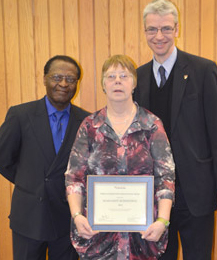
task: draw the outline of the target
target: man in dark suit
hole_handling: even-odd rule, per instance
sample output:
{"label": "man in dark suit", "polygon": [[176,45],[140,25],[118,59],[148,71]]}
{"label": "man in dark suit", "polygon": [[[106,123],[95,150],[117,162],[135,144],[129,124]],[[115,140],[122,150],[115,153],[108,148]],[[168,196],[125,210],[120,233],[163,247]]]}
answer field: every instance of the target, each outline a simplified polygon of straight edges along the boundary
{"label": "man in dark suit", "polygon": [[138,83],[134,95],[134,99],[140,105],[145,107],[161,118],[163,122],[171,144],[176,166],[176,184],[175,203],[171,213],[169,233],[169,243],[165,254],[160,259],[173,260],[177,259],[178,241],[178,230],[180,234],[183,251],[183,256],[184,260],[210,260],[211,256],[214,222],[214,212],[216,208],[217,190],[217,68],[215,63],[209,60],[178,50],[175,46],[175,39],[178,35],[179,26],[178,23],[178,13],[176,8],[170,1],[164,0],[155,0],[148,4],[144,10],[143,16],[144,22],[144,26],[147,42],[153,53],[153,60],[137,69],[138,75]]}
{"label": "man in dark suit", "polygon": [[[10,219],[10,224],[13,234],[13,248],[14,260],[42,260],[46,259],[46,252],[48,248],[48,256],[50,260],[74,260],[79,258],[71,244],[70,239],[70,212],[65,193],[64,173],[66,170],[69,155],[78,127],[82,121],[89,113],[78,107],[69,103],[76,93],[77,83],[80,77],[80,68],[75,60],[67,56],[55,56],[46,63],[44,70],[44,82],[47,94],[43,99],[11,107],[8,111],[5,121],[0,128],[0,170],[1,174],[15,185],[12,200]],[[61,114],[60,120],[56,119],[57,114]]]}

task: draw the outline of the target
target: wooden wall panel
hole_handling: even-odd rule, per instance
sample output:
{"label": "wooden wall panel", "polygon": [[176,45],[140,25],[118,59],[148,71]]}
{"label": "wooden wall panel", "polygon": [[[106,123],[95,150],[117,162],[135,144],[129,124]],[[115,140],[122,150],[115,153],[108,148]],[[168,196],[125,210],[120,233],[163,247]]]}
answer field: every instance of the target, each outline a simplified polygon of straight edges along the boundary
{"label": "wooden wall panel", "polygon": [[95,50],[94,27],[94,16],[93,18],[94,10],[93,6],[94,0],[83,0],[79,2],[79,15],[80,31],[79,35],[80,51],[80,61],[83,68],[84,74],[81,84],[80,90],[81,106],[88,110],[92,112],[96,110],[96,100],[95,96],[96,92],[95,85],[96,76],[95,71],[95,63],[94,56]]}
{"label": "wooden wall panel", "polygon": [[[197,1],[190,1],[186,0],[185,3],[185,12],[184,21],[181,21],[181,31],[180,33],[184,35],[183,36],[185,40],[184,45],[184,50],[193,54],[198,55],[199,55],[200,51],[200,19],[199,21],[200,15],[200,6]],[[182,26],[183,23],[184,26]]]}
{"label": "wooden wall panel", "polygon": [[[65,32],[64,30],[65,40],[65,44],[64,42],[65,50],[65,54],[74,58],[78,63],[79,61],[79,13],[78,0],[65,0],[64,3],[64,26]],[[79,87],[78,85],[78,90],[76,93],[76,97],[74,100],[74,104],[80,106],[80,94]]]}
{"label": "wooden wall panel", "polygon": [[215,40],[214,42],[215,22],[215,12],[214,8],[211,8],[209,7],[212,6],[214,7],[215,5],[216,0],[212,0],[206,1],[208,0],[201,0],[201,23],[200,21],[201,27],[201,36],[200,34],[201,48],[200,55],[204,57],[206,57],[210,59],[213,59],[214,55],[214,50],[215,50],[214,46]]}
{"label": "wooden wall panel", "polygon": [[32,11],[33,15],[34,27],[34,40],[35,62],[35,75],[36,89],[36,93],[37,99],[42,98],[45,94],[45,88],[43,84],[43,69],[46,62],[49,58],[50,57],[49,50],[49,26],[48,5],[48,0],[35,0],[37,1],[33,1]]}
{"label": "wooden wall panel", "polygon": [[110,54],[112,55],[119,54],[123,54],[124,52],[124,0],[110,0],[109,3],[109,8],[110,34]]}
{"label": "wooden wall panel", "polygon": [[125,0],[124,17],[125,25],[124,30],[125,28],[125,36],[124,41],[125,47],[124,52],[133,59],[136,64],[138,64],[139,60],[139,50],[138,45],[139,41],[140,25],[139,1],[129,0]]}
{"label": "wooden wall panel", "polygon": [[64,26],[65,44],[64,42],[65,47],[65,51],[66,55],[72,56],[74,58],[78,61],[79,61],[79,17],[78,0],[65,0],[64,3]]}
{"label": "wooden wall panel", "polygon": [[[214,41],[214,45],[215,51],[214,55],[214,59],[217,63],[217,11],[215,11],[215,17],[214,28],[215,26],[214,31],[214,37],[215,35]],[[215,1],[214,10],[217,10],[217,1]]]}
{"label": "wooden wall panel", "polygon": [[[10,187],[10,183],[0,175],[0,212],[0,260],[7,259],[12,259],[12,240],[11,233],[9,229],[9,222],[8,217],[10,210],[11,194]],[[4,32],[3,15],[4,11],[3,4],[3,0],[0,0],[0,40],[0,55],[0,69],[1,67],[0,79],[0,126],[4,119],[7,107],[7,93],[5,75],[6,77],[5,64],[5,49]]]}
{"label": "wooden wall panel", "polygon": [[213,244],[212,259],[215,260],[217,259],[217,212],[215,212],[215,226],[214,233]]}
{"label": "wooden wall panel", "polygon": [[184,12],[184,4],[185,4],[183,0],[174,0],[173,3],[175,4],[179,11],[180,24],[179,25],[179,36],[177,40],[177,43],[176,44],[178,48],[183,49],[184,49],[184,41],[185,39],[183,33],[184,30],[183,29],[185,25]]}
{"label": "wooden wall panel", "polygon": [[60,55],[65,53],[64,46],[64,24],[63,5],[63,1],[61,0],[50,0],[48,1],[49,5],[48,13],[49,19],[49,26],[50,46],[50,55],[53,56],[59,54],[61,54]]}
{"label": "wooden wall panel", "polygon": [[21,95],[21,102],[25,102],[36,99],[36,93],[35,70],[35,64],[33,34],[33,27],[32,4],[32,0],[23,0],[18,2],[18,6],[19,28],[19,38],[20,60],[19,58],[20,66],[20,73]]}
{"label": "wooden wall panel", "polygon": [[3,39],[1,40],[0,41],[0,66],[1,70],[0,77],[0,88],[1,92],[0,97],[0,124],[2,123],[5,117],[5,115],[7,107],[7,95],[6,80],[5,59],[5,50],[4,33],[3,14],[3,0],[0,0],[0,39]]}
{"label": "wooden wall panel", "polygon": [[11,194],[10,183],[0,175],[0,198],[4,198],[0,200],[1,205],[0,216],[0,260],[12,260],[12,237],[11,232],[9,228],[9,220],[8,218],[10,211]]}
{"label": "wooden wall panel", "polygon": [[96,108],[97,110],[105,106],[106,101],[106,97],[104,93],[103,92],[101,84],[101,72],[104,61],[106,60],[109,55],[110,51],[109,44],[109,0],[96,0],[95,3],[95,7],[94,11],[95,15],[95,56],[96,62],[95,66],[96,74]]}
{"label": "wooden wall panel", "polygon": [[139,24],[140,28],[139,43],[138,41],[139,47],[138,45],[139,51],[139,59],[138,66],[147,62],[152,59],[152,53],[146,42],[146,39],[144,33],[143,16],[143,10],[145,7],[150,1],[148,0],[140,0],[140,10],[139,15],[140,13],[140,19]]}
{"label": "wooden wall panel", "polygon": [[8,105],[10,106],[15,104],[19,104],[21,101],[21,97],[20,74],[20,60],[19,39],[18,16],[18,7],[17,0],[3,0],[4,18],[4,24],[5,56],[6,78],[7,93],[8,95]]}
{"label": "wooden wall panel", "polygon": [[[144,33],[142,14],[145,6],[151,0],[0,0],[0,65],[1,69],[0,78],[0,125],[3,121],[7,110],[9,106],[41,98],[45,93],[45,88],[43,84],[43,69],[46,62],[50,57],[59,54],[65,54],[74,58],[82,65],[83,75],[79,90],[74,101],[78,105],[92,112],[103,107],[107,101],[100,82],[102,65],[107,57],[114,54],[127,54],[136,62],[138,66],[152,59],[152,53],[147,44]],[[173,0],[180,11],[181,24],[179,37],[176,45],[181,49],[217,61],[217,0]],[[12,260],[12,253],[11,232],[9,228],[8,216],[10,212],[10,203],[13,186],[0,176],[0,260]],[[217,232],[215,227],[214,233],[213,260],[217,258]],[[182,251],[180,247],[178,260],[182,260]]]}

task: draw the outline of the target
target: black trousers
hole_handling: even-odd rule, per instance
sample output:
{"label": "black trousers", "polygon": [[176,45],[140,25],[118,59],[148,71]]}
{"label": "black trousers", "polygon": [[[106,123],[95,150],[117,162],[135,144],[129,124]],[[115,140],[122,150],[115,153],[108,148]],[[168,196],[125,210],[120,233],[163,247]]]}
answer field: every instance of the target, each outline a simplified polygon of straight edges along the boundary
{"label": "black trousers", "polygon": [[48,249],[48,259],[51,260],[78,260],[78,255],[75,250],[71,244],[70,238],[69,235],[66,236],[54,241],[39,241],[28,238],[14,232],[13,233],[13,259],[16,260],[45,260],[46,258],[46,253]]}
{"label": "black trousers", "polygon": [[176,260],[178,252],[178,232],[179,230],[182,247],[183,253],[183,260],[211,260],[212,248],[213,237],[214,223],[214,212],[208,215],[204,216],[196,217],[192,215],[188,209],[184,199],[177,196],[175,205],[172,209],[170,222],[171,224],[169,228],[169,240],[167,248],[165,254],[163,254],[160,260]]}

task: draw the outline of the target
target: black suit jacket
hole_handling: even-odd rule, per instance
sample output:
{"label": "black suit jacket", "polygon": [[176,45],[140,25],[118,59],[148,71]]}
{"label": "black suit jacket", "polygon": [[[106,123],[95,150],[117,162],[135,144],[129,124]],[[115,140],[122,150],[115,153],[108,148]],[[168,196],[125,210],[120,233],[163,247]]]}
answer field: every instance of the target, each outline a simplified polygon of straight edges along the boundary
{"label": "black suit jacket", "polygon": [[70,213],[65,193],[64,173],[66,169],[71,148],[76,135],[77,129],[82,121],[89,113],[73,105],[71,107],[70,117],[64,140],[58,154],[56,156],[45,101],[43,97],[43,99],[11,107],[8,112],[5,121],[0,129],[0,171],[3,176],[15,184],[12,200],[10,219],[10,225],[12,230],[27,237],[39,240],[53,240],[70,233]]}
{"label": "black suit jacket", "polygon": [[[177,60],[174,69],[174,73],[171,114],[171,144],[181,187],[189,209],[193,215],[198,216],[204,215],[209,213],[216,209],[217,193],[217,68],[215,63],[209,60],[183,52],[178,49]],[[138,77],[138,82],[134,94],[134,99],[140,105],[150,109],[150,91],[151,73],[153,61],[142,66],[137,69]]]}

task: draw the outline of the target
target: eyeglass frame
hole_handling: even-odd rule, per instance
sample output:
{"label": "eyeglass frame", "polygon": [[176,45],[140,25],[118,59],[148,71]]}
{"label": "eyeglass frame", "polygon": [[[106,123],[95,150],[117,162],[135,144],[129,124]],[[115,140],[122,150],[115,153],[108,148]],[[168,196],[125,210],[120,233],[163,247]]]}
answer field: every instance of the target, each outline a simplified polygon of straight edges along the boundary
{"label": "eyeglass frame", "polygon": [[121,73],[109,73],[108,75],[104,75],[104,79],[105,78],[110,82],[114,82],[116,80],[117,76],[118,76],[121,81],[127,81],[130,77],[134,77],[133,76],[131,73],[123,72]]}
{"label": "eyeglass frame", "polygon": [[[68,84],[74,84],[79,80],[72,77],[74,76],[70,75],[55,74],[49,75],[48,73],[47,76],[49,78],[54,82],[59,83],[63,81],[64,78],[65,80]],[[73,78],[73,82],[70,82],[67,78],[67,77],[71,77]],[[57,80],[52,77],[56,77],[54,76],[60,77],[60,80]]]}
{"label": "eyeglass frame", "polygon": [[[145,29],[145,31],[147,34],[148,35],[152,36],[157,35],[158,31],[160,30],[163,35],[167,35],[172,34],[172,33],[176,27],[178,25],[176,24],[175,23],[174,27],[168,26],[164,26],[160,28],[154,27],[149,27]],[[151,28],[152,30],[152,31],[150,30]],[[168,30],[169,29],[171,30]]]}

